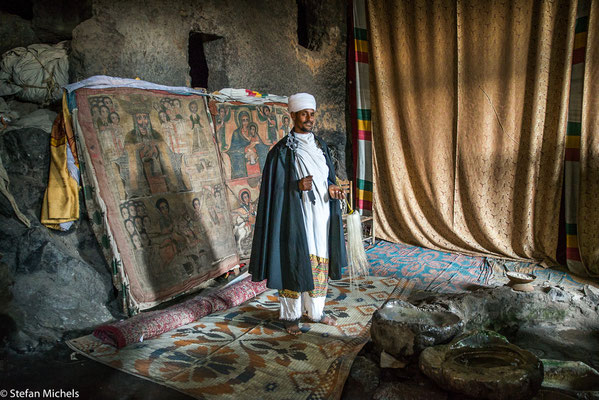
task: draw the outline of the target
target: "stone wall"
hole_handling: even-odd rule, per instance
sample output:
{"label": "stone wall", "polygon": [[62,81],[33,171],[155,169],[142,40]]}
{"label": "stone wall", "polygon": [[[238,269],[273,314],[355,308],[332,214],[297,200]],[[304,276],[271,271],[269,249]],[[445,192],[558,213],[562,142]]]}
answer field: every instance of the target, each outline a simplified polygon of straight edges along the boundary
{"label": "stone wall", "polygon": [[[44,349],[52,346],[61,339],[66,331],[89,330],[99,324],[120,316],[110,273],[91,228],[85,208],[81,212],[81,219],[67,232],[55,231],[42,226],[39,220],[42,202],[48,177],[50,160],[50,132],[56,113],[45,109],[36,110],[36,105],[14,102],[9,102],[10,109],[20,114],[19,128],[3,132],[0,136],[0,157],[10,180],[9,189],[20,209],[32,224],[28,227],[18,220],[8,200],[4,195],[0,195],[0,310],[0,350],[7,341],[11,348],[21,351]],[[34,126],[29,126],[28,121],[36,121]]]}
{"label": "stone wall", "polygon": [[[341,0],[321,2],[313,0],[244,0],[228,1],[216,0],[198,1],[178,0],[170,2],[156,1],[138,1],[116,2],[109,0],[93,0],[93,16],[76,27],[73,32],[71,63],[71,80],[75,81],[98,74],[141,79],[165,85],[187,86],[191,84],[188,57],[188,40],[191,32],[201,33],[204,40],[203,46],[208,72],[207,90],[212,91],[227,87],[252,89],[260,92],[287,95],[302,91],[314,94],[318,104],[316,129],[332,147],[335,159],[340,160],[338,175],[346,177],[345,155],[347,130],[346,118],[346,3]],[[306,47],[300,45],[298,38],[298,9],[300,30]]]}
{"label": "stone wall", "polygon": [[345,178],[351,169],[351,156],[348,144],[346,66],[347,4],[344,0],[235,0],[174,1],[148,0],[113,1],[109,0],[34,0],[0,7],[0,52],[35,43],[52,43],[72,39],[72,51],[70,57],[71,83],[98,74],[141,79],[165,85],[187,86],[191,84],[188,51],[189,33],[199,33],[203,39],[203,50],[208,71],[207,90],[212,91],[227,87],[246,88],[265,93],[288,95],[301,91],[314,94],[318,104],[316,130],[330,145],[340,177]]}
{"label": "stone wall", "polygon": [[71,40],[73,29],[81,22],[91,17],[91,0],[37,0],[33,1],[13,1],[3,2],[0,6],[0,54],[16,47],[23,47],[36,43],[48,43],[53,44],[65,40]]}

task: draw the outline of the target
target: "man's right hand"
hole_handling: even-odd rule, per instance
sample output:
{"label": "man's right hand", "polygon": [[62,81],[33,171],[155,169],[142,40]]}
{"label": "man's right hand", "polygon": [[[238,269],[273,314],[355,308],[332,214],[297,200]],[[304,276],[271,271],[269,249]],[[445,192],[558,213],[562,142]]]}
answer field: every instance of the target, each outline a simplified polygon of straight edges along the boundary
{"label": "man's right hand", "polygon": [[303,178],[298,181],[299,190],[302,191],[307,191],[312,190],[312,183],[313,177],[310,175]]}

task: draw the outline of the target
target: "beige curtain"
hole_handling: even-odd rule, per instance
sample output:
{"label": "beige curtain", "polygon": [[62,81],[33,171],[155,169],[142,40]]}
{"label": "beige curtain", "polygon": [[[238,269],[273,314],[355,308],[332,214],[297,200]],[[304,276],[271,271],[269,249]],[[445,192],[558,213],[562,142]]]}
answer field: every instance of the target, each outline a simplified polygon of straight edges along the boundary
{"label": "beige curtain", "polygon": [[436,249],[520,259],[555,262],[561,192],[568,89],[575,18],[575,0],[540,1],[530,0],[495,1],[465,0],[450,1],[398,0],[370,0],[368,4],[374,133],[374,205],[377,236],[390,241],[398,241]]}
{"label": "beige curtain", "polygon": [[580,181],[578,223],[578,241],[580,253],[585,270],[591,276],[599,277],[599,94],[599,1],[595,0],[591,4],[589,17],[583,90],[580,159]]}

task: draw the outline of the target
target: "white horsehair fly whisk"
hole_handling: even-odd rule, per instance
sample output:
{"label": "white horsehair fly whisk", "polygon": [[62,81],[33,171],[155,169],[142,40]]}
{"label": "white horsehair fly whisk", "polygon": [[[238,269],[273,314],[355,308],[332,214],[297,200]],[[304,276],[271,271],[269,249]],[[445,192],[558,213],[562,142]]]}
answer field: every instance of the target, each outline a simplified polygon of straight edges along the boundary
{"label": "white horsehair fly whisk", "polygon": [[364,247],[362,232],[362,225],[359,213],[351,208],[347,199],[345,201],[348,211],[346,222],[347,230],[347,245],[348,267],[350,282],[350,286],[353,286],[355,278],[359,276],[366,276],[369,272],[369,264]]}

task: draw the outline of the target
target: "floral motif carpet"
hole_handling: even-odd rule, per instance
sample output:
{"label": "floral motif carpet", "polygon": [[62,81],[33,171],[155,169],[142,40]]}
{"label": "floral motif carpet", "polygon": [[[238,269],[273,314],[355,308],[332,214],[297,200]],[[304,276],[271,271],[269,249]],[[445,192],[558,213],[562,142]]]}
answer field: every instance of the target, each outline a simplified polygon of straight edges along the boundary
{"label": "floral motif carpet", "polygon": [[278,318],[278,298],[275,290],[268,290],[250,301],[233,308],[215,313],[154,338],[119,349],[103,343],[94,336],[89,335],[66,342],[72,349],[92,359],[121,370],[172,388],[200,399],[237,399],[241,398],[272,399],[324,399],[339,398],[354,358],[368,340],[371,316],[387,299],[407,296],[413,284],[403,279],[370,276],[356,279],[352,288],[347,279],[330,282],[325,310],[337,319],[337,326],[304,322],[300,324],[303,334],[296,336],[286,334]]}

